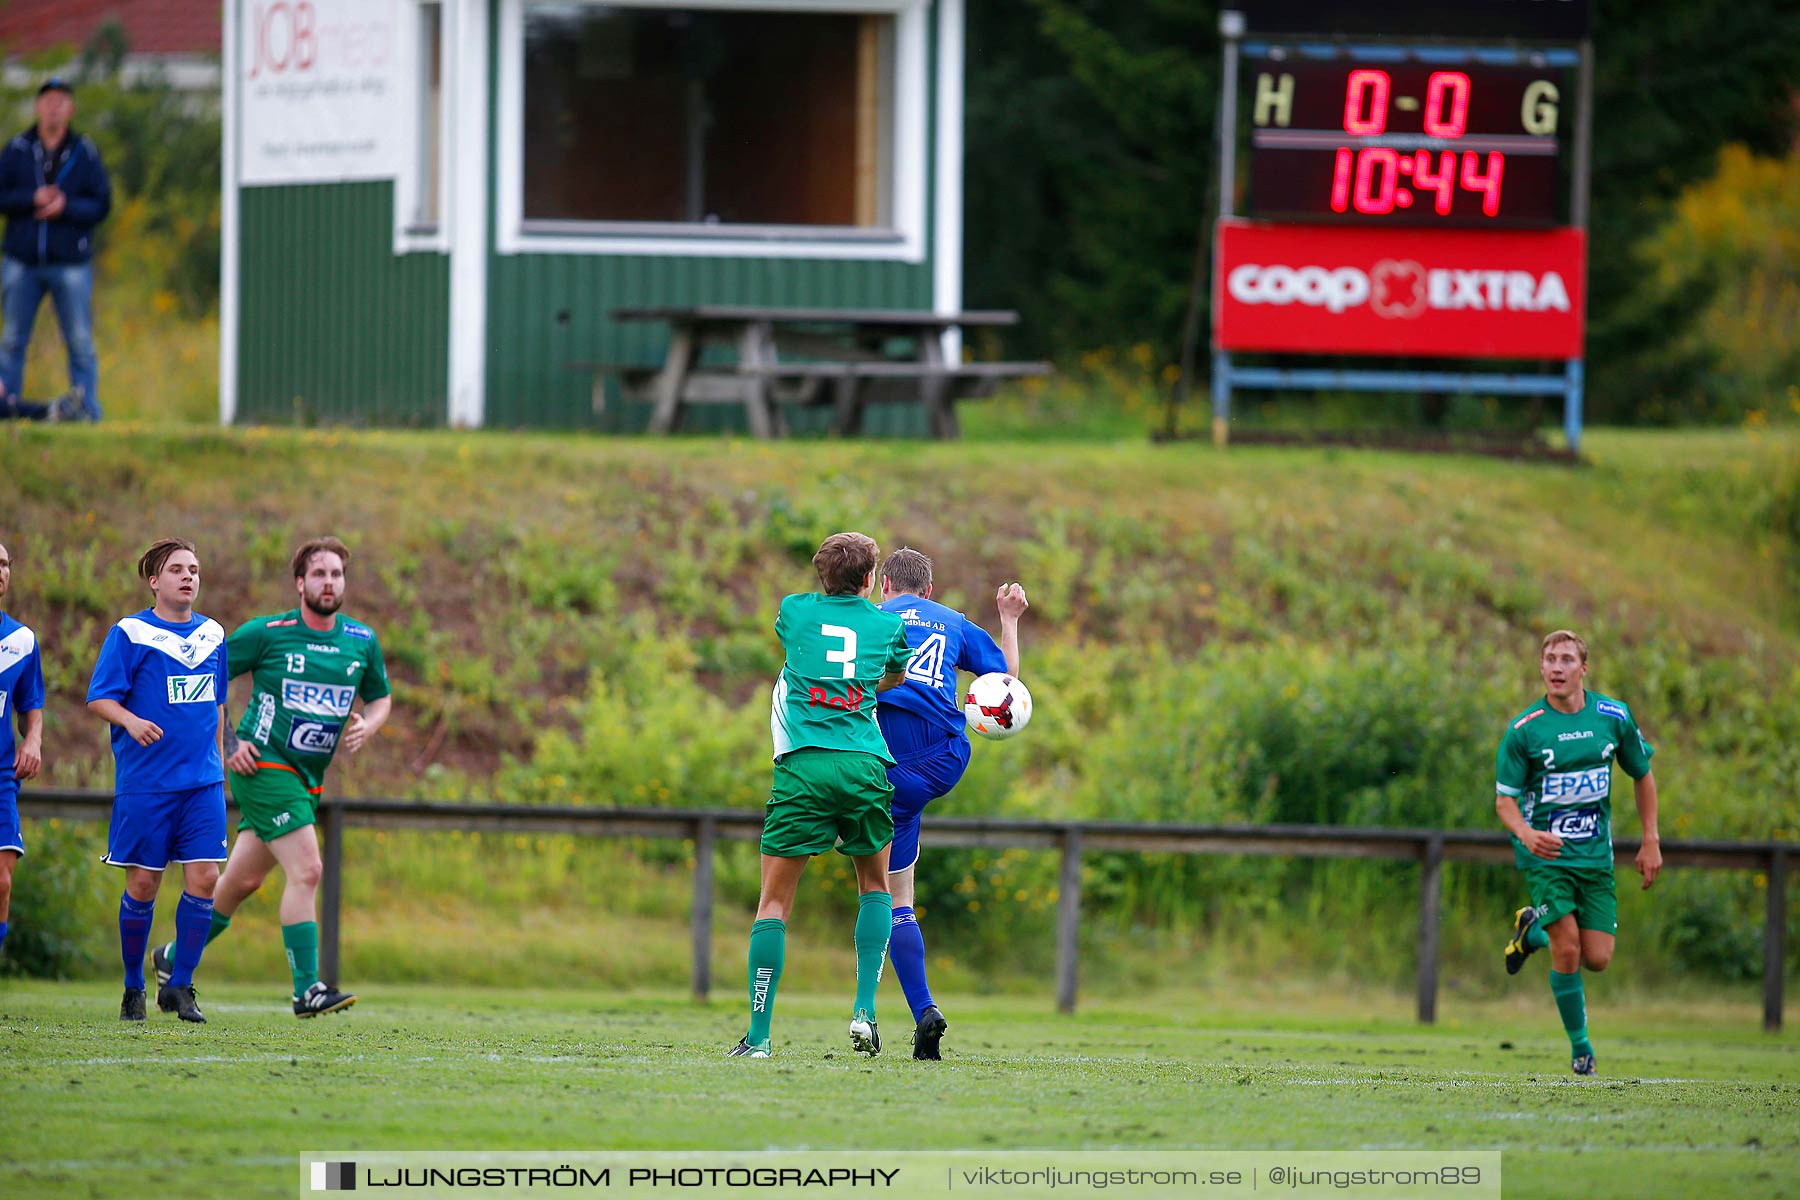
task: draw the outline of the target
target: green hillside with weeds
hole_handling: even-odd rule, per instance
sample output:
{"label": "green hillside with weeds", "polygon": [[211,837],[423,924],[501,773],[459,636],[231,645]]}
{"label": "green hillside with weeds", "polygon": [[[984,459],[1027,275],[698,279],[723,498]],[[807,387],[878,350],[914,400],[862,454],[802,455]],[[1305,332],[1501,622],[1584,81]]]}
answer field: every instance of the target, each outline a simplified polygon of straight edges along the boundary
{"label": "green hillside with weeds", "polygon": [[[1800,438],[1788,432],[1591,433],[1585,468],[1317,450],[994,441],[959,444],[612,440],[543,436],[108,427],[0,430],[0,534],[16,564],[7,609],[40,631],[49,687],[46,782],[103,788],[111,781],[103,729],[80,709],[94,655],[109,623],[145,603],[132,564],[152,537],[178,532],[198,542],[205,574],[200,610],[228,625],[293,602],[286,559],[304,535],[332,530],[354,547],[349,610],[380,631],[396,687],[396,717],[368,752],[333,769],[338,793],[603,805],[756,806],[767,795],[767,688],[780,663],[771,625],[780,595],[811,586],[809,557],[824,534],[850,527],[936,557],[939,597],[991,625],[993,588],[1015,578],[1029,589],[1023,668],[1038,708],[1026,737],[982,747],[946,813],[1217,822],[1289,821],[1492,828],[1492,756],[1504,719],[1536,693],[1535,654],[1542,631],[1567,624],[1590,639],[1594,688],[1629,700],[1655,745],[1667,837],[1800,838],[1800,744]],[[502,980],[527,960],[549,978],[679,982],[685,967],[685,851],[677,847],[352,833],[346,966],[403,980],[451,974]],[[1270,962],[1404,981],[1410,975],[1416,869],[1408,865],[1089,855],[1090,934],[1117,982]],[[1056,862],[1025,852],[927,851],[920,900],[954,980],[1004,988],[1048,961]],[[1647,897],[1621,882],[1623,953],[1645,980],[1757,976],[1762,880],[1675,870]],[[33,827],[44,852],[22,866],[7,963],[81,972],[105,960],[113,878],[81,864],[100,844],[99,827]],[[1520,886],[1508,870],[1455,866],[1445,874],[1450,962],[1486,963]],[[732,847],[720,865],[721,931],[735,931],[756,887],[751,848]],[[59,942],[30,951],[32,897],[71,916]],[[218,967],[266,973],[279,949],[238,938]],[[1615,814],[1621,834],[1636,832],[1629,798]],[[258,898],[246,916],[272,921],[273,898]],[[825,861],[814,874],[842,882],[848,865]],[[801,919],[837,928],[824,902]]]}

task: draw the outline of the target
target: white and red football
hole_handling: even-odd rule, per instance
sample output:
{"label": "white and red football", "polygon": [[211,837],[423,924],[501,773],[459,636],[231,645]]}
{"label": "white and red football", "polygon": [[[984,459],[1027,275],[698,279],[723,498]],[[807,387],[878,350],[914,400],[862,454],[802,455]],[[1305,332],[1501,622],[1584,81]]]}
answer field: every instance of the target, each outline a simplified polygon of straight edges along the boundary
{"label": "white and red football", "polygon": [[1029,722],[1032,711],[1032,698],[1019,678],[999,672],[979,676],[971,682],[967,691],[964,707],[966,720],[971,731],[990,740],[1002,740],[1013,737],[1023,730]]}

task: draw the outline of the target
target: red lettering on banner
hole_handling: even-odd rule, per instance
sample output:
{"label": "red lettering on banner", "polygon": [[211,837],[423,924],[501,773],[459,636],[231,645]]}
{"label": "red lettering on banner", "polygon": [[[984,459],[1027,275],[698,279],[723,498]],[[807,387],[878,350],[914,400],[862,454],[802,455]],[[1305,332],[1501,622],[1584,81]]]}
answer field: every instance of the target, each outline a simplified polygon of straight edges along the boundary
{"label": "red lettering on banner", "polygon": [[824,706],[853,712],[858,711],[866,695],[865,691],[859,686],[853,684],[848,688],[847,695],[834,697],[829,695],[823,686],[813,686],[808,688],[808,707]]}
{"label": "red lettering on banner", "polygon": [[1221,350],[1306,353],[1560,359],[1581,357],[1585,323],[1585,234],[1574,228],[1541,231],[1397,230],[1278,224],[1230,220],[1219,224],[1213,307],[1214,344]]}
{"label": "red lettering on banner", "polygon": [[253,81],[263,74],[281,74],[290,69],[306,70],[312,67],[317,57],[317,18],[312,0],[277,0],[269,5],[256,4],[251,7],[250,22],[252,37],[252,66],[247,78]]}
{"label": "red lettering on banner", "polygon": [[314,0],[275,0],[271,3],[255,3],[249,7],[248,22],[251,37],[249,81],[263,76],[310,71],[324,58],[331,67],[358,69],[384,66],[392,56],[394,31],[391,24],[382,20],[331,22],[332,9],[328,8],[328,23],[321,26]]}

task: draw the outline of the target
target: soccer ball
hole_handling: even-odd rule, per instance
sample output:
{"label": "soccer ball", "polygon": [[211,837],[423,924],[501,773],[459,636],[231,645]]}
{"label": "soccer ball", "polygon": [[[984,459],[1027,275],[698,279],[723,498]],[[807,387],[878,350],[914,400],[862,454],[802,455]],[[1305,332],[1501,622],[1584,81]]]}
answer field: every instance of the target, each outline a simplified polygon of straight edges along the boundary
{"label": "soccer ball", "polygon": [[995,672],[976,677],[968,687],[964,707],[966,720],[971,731],[991,740],[1001,740],[1013,737],[1024,729],[1029,722],[1032,711],[1032,701],[1028,691],[1019,679],[1008,674]]}

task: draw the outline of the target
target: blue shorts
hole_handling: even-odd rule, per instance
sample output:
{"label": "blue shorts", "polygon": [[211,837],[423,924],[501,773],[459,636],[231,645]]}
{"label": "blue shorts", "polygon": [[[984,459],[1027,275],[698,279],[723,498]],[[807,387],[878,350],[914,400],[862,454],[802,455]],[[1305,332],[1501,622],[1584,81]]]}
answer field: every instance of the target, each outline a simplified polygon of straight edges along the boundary
{"label": "blue shorts", "polygon": [[10,771],[0,776],[0,851],[13,850],[23,857],[24,851],[17,799],[19,788]]}
{"label": "blue shorts", "polygon": [[897,764],[888,769],[888,777],[895,790],[891,805],[895,830],[890,855],[889,872],[911,869],[918,860],[921,815],[930,802],[950,792],[961,779],[970,761],[971,749],[967,735],[953,735],[922,722],[905,721],[911,728],[900,734],[901,721],[882,723]]}
{"label": "blue shorts", "polygon": [[225,795],[222,781],[193,789],[117,795],[113,805],[107,853],[102,861],[109,865],[162,871],[172,862],[225,861],[227,857]]}

